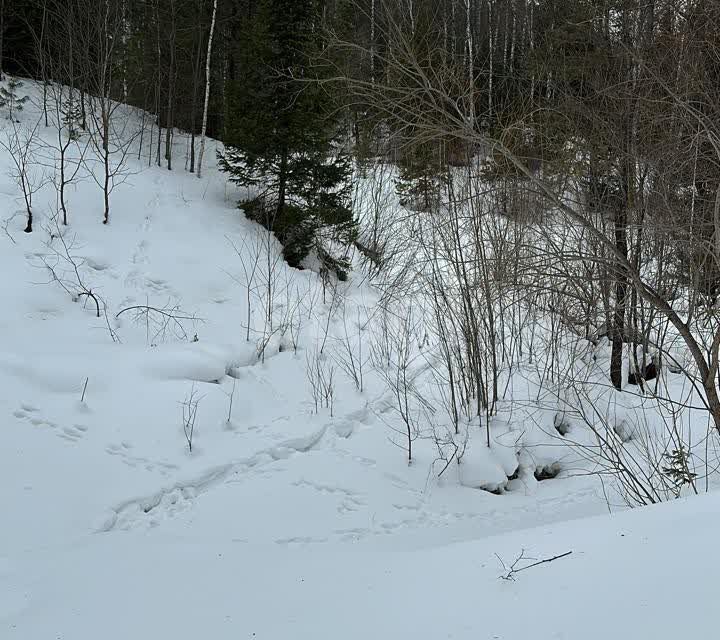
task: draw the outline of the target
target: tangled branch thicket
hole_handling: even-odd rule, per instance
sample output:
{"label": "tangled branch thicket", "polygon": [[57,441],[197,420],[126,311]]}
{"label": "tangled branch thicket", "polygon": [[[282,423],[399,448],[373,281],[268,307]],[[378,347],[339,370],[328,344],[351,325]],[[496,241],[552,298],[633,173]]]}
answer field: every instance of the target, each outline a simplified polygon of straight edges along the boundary
{"label": "tangled branch thicket", "polygon": [[[551,427],[555,436],[577,452],[584,471],[614,479],[627,504],[649,504],[708,486],[717,467],[715,451],[720,427],[719,365],[720,325],[717,302],[720,278],[720,95],[710,57],[720,54],[720,12],[700,2],[681,17],[660,3],[625,3],[612,25],[599,13],[546,35],[544,54],[562,36],[564,49],[552,51],[566,62],[562,70],[534,59],[523,71],[525,97],[513,96],[512,108],[500,109],[492,69],[468,67],[468,56],[449,53],[447,24],[423,2],[417,9],[378,1],[377,37],[370,47],[335,30],[330,61],[337,73],[327,84],[340,83],[349,94],[348,108],[366,114],[379,168],[390,159],[394,166],[378,187],[378,172],[365,171],[368,196],[360,202],[364,236],[375,251],[371,276],[382,292],[386,312],[402,318],[408,304],[425,310],[421,332],[400,321],[400,361],[376,344],[372,360],[394,394],[408,434],[432,429],[447,460],[459,446],[444,434],[460,434],[473,420],[485,428],[485,446],[493,445],[493,426],[500,416],[514,411],[544,425],[546,414],[567,414],[584,435]],[[425,418],[423,428],[412,423],[424,405],[410,390],[425,375],[444,414]],[[371,79],[342,65],[352,58],[371,59],[377,72]],[[396,193],[402,215],[378,205],[388,193]],[[419,356],[429,365],[407,376],[409,363]],[[623,407],[622,425],[616,421],[616,406]]]}

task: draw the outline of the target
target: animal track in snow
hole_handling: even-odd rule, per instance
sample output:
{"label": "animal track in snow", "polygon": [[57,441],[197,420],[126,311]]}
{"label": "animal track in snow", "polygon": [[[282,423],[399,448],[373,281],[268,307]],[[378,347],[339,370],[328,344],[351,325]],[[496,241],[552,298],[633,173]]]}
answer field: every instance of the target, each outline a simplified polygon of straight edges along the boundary
{"label": "animal track in snow", "polygon": [[180,297],[176,290],[171,287],[166,280],[156,277],[152,277],[137,269],[133,269],[125,275],[124,285],[126,288],[142,290],[153,296],[162,296],[177,299]]}
{"label": "animal track in snow", "polygon": [[65,440],[72,442],[76,442],[82,439],[89,429],[86,425],[76,423],[71,426],[61,426],[54,422],[43,417],[37,408],[24,402],[12,415],[17,419],[22,420],[35,427],[46,427],[52,429],[56,436]]}
{"label": "animal track in snow", "polygon": [[[320,443],[328,428],[324,428],[306,437],[293,439],[259,452],[249,458],[216,467],[189,481],[177,483],[171,487],[165,488],[149,496],[130,499],[112,508],[110,513],[98,530],[100,532],[107,532],[118,529],[127,530],[143,526],[155,527],[162,521],[173,517],[180,512],[190,508],[197,498],[215,487],[238,482],[238,477],[251,472],[260,473],[259,468],[277,461],[286,459],[294,455],[311,451]],[[120,451],[116,445],[111,451]]]}
{"label": "animal track in snow", "polygon": [[87,426],[79,424],[76,424],[71,427],[62,427],[61,431],[58,434],[59,437],[75,442],[81,439],[88,430]]}
{"label": "animal track in snow", "polygon": [[138,245],[131,259],[132,264],[148,264],[147,252],[147,248],[148,244],[146,240],[142,240]]}
{"label": "animal track in snow", "polygon": [[293,483],[294,486],[301,487],[309,487],[322,494],[338,495],[342,498],[341,503],[337,508],[339,513],[344,513],[357,511],[368,504],[360,498],[360,494],[355,493],[349,490],[334,486],[320,484],[303,479]]}
{"label": "animal track in snow", "polygon": [[294,537],[274,540],[276,544],[289,546],[294,545],[298,545],[315,544],[328,542],[328,538],[311,537],[307,537],[302,536],[298,537]]}
{"label": "animal track in snow", "polygon": [[125,287],[130,288],[138,288],[142,280],[142,274],[139,270],[135,269],[129,272],[126,276],[124,282]]}
{"label": "animal track in snow", "polygon": [[143,468],[147,471],[152,472],[158,470],[160,474],[166,477],[170,475],[170,472],[178,469],[177,465],[169,463],[154,461],[144,457],[136,456],[131,453],[133,446],[128,441],[124,441],[119,444],[110,444],[104,450],[110,455],[118,457],[126,466],[133,468]]}

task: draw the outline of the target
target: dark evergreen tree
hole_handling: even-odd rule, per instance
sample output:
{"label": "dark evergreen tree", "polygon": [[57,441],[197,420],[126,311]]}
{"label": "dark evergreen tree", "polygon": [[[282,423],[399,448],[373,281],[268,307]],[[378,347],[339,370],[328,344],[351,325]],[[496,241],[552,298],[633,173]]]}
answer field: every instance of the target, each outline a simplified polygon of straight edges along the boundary
{"label": "dark evergreen tree", "polygon": [[11,76],[7,81],[6,86],[0,87],[0,107],[6,107],[8,112],[8,118],[14,121],[16,113],[23,110],[23,105],[29,100],[29,96],[22,96],[18,94],[19,89],[23,86],[23,82]]}
{"label": "dark evergreen tree", "polygon": [[241,24],[238,45],[235,55],[237,77],[229,81],[226,91],[225,151],[220,164],[234,182],[253,189],[258,195],[239,204],[248,216],[272,230],[284,247],[284,256],[291,266],[300,266],[305,257],[314,250],[324,267],[333,270],[342,277],[348,266],[346,256],[334,254],[331,248],[335,240],[346,246],[353,238],[355,227],[352,214],[348,206],[350,163],[338,143],[339,126],[329,107],[331,100],[321,83],[316,82],[319,72],[313,61],[322,44],[321,5],[320,0],[261,0],[252,15]]}
{"label": "dark evergreen tree", "polygon": [[82,111],[79,98],[72,90],[67,98],[61,106],[62,123],[70,140],[77,141],[81,137],[82,131],[81,125],[82,119]]}
{"label": "dark evergreen tree", "polygon": [[419,211],[432,211],[438,207],[443,179],[443,165],[437,143],[425,143],[412,148],[406,149],[398,163],[399,174],[395,181],[395,188],[401,205],[410,210]]}

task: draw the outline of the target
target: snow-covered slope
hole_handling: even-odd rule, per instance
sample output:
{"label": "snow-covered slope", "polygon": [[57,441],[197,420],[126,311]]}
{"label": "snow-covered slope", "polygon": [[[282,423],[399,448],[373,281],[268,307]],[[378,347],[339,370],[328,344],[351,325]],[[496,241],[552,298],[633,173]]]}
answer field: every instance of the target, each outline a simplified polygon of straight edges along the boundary
{"label": "snow-covered slope", "polygon": [[[456,464],[438,481],[434,443],[418,441],[412,466],[391,442],[393,419],[386,389],[369,374],[361,394],[333,357],[354,340],[366,340],[375,292],[358,275],[333,296],[315,273],[286,268],[273,241],[235,209],[238,194],[211,168],[201,180],[181,170],[169,172],[131,157],[129,179],[112,193],[111,225],[102,225],[102,194],[92,180],[80,178],[69,190],[69,228],[52,223],[56,192],[49,183],[35,198],[35,232],[24,235],[18,187],[9,175],[10,159],[0,156],[0,218],[8,233],[0,233],[0,389],[0,514],[0,637],[24,639],[206,638],[523,638],[677,637],[678,629],[707,630],[711,592],[697,581],[714,573],[710,543],[715,497],[640,512],[525,531],[529,527],[602,513],[607,508],[596,478],[573,474],[538,484],[531,475],[514,480],[513,490],[500,496],[474,488],[511,475],[520,436],[539,466],[571,455],[554,442],[530,439],[534,429],[518,412],[487,448],[469,451],[460,483]],[[334,366],[332,405],[316,411],[306,370],[320,354],[326,376]],[[516,582],[498,580],[501,568],[495,553],[511,563],[522,550],[539,559],[573,550],[573,555],[520,573]],[[183,404],[193,393],[198,401],[191,453],[183,426]],[[267,273],[273,279],[272,322],[290,318],[282,332],[265,324]],[[78,286],[94,293],[102,309],[99,318],[90,296],[77,297]],[[29,108],[20,125],[33,127],[39,113]],[[693,603],[693,614],[673,605],[678,597]],[[48,146],[38,171],[50,171]],[[186,139],[176,136],[177,154],[182,155]],[[49,142],[53,136],[41,126],[40,135]]]}
{"label": "snow-covered slope", "polygon": [[[720,502],[713,496],[620,514],[531,529],[472,542],[425,550],[387,552],[339,545],[296,549],[270,541],[258,544],[229,535],[234,523],[250,518],[241,499],[227,505],[227,521],[200,537],[190,527],[182,531],[98,536],[58,547],[37,549],[0,559],[0,618],[4,638],[30,640],[58,638],[119,640],[169,638],[177,640],[254,638],[263,639],[372,638],[535,639],[630,640],[713,637],[715,625],[715,580],[720,564],[713,549]],[[525,557],[542,560],[572,551],[571,555],[516,573],[514,581],[501,579],[504,571],[497,556],[511,565],[524,550]],[[294,518],[294,509],[287,504],[276,517]]]}

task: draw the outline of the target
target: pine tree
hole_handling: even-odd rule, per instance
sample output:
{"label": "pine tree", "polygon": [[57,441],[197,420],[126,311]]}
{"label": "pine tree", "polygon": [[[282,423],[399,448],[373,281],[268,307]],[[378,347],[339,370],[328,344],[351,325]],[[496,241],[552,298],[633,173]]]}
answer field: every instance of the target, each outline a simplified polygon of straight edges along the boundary
{"label": "pine tree", "polygon": [[677,495],[679,495],[681,489],[686,485],[692,485],[697,477],[696,473],[690,471],[691,455],[681,444],[679,448],[663,454],[663,459],[667,466],[662,466],[662,473],[670,480]]}
{"label": "pine tree", "polygon": [[346,245],[353,239],[355,228],[351,212],[348,207],[350,162],[337,145],[337,125],[329,115],[328,96],[317,79],[317,72],[310,61],[321,45],[320,0],[259,0],[254,16],[242,24],[236,55],[239,76],[228,82],[225,143],[226,149],[221,159],[221,167],[231,174],[231,180],[261,194],[239,204],[248,216],[272,230],[284,247],[284,256],[290,265],[298,267],[313,250],[324,268],[335,271],[341,278],[349,265],[344,257],[334,255],[330,249],[333,241],[340,240]]}
{"label": "pine tree", "polygon": [[6,86],[0,87],[0,107],[8,107],[8,117],[11,121],[15,119],[15,112],[22,111],[24,104],[29,100],[29,96],[26,95],[22,97],[18,95],[18,90],[23,86],[22,82],[13,77],[9,77]]}
{"label": "pine tree", "polygon": [[399,174],[395,181],[395,190],[400,200],[400,204],[410,210],[427,212],[435,209],[439,203],[442,184],[442,171],[440,159],[440,155],[431,143],[426,143],[407,150],[398,164]]}
{"label": "pine tree", "polygon": [[66,129],[69,140],[77,141],[81,136],[81,132],[82,112],[79,100],[75,96],[73,91],[70,96],[62,106],[62,123]]}

